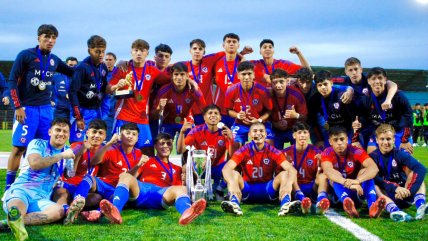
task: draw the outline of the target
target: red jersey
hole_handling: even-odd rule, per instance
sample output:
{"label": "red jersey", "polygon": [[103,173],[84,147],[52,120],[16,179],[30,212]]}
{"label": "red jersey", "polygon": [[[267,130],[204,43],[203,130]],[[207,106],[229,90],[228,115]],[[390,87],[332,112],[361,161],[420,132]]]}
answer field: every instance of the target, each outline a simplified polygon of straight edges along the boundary
{"label": "red jersey", "polygon": [[[248,112],[248,114],[255,118],[258,118],[266,112],[272,109],[272,100],[269,93],[266,88],[261,85],[255,82],[250,90],[246,91],[243,90],[241,83],[238,83],[231,86],[227,89],[224,105],[226,109],[233,110],[238,113],[241,109]],[[236,119],[235,121],[237,125],[238,124],[244,125],[241,120]]]}
{"label": "red jersey", "polygon": [[[169,82],[170,76],[165,73],[161,73],[157,68],[146,63],[144,67],[134,67],[135,71],[132,70],[132,61],[128,65],[128,71],[124,72],[117,67],[110,81],[110,85],[114,85],[118,83],[120,79],[125,79],[128,74],[132,75],[132,81],[133,85],[134,97],[118,100],[116,104],[116,117],[117,119],[140,124],[149,124],[148,116],[149,110],[149,96],[154,82],[161,84]],[[125,86],[119,90],[127,90],[129,86]],[[143,81],[137,81],[136,81],[135,77],[140,80],[144,75]]]}
{"label": "red jersey", "polygon": [[104,154],[102,162],[99,164],[99,168],[97,176],[99,179],[115,187],[117,184],[119,179],[119,175],[124,172],[128,172],[131,169],[138,163],[141,158],[142,154],[139,148],[134,148],[132,152],[128,154],[122,153],[122,148],[120,144],[117,144],[113,146]]}
{"label": "red jersey", "polygon": [[149,183],[154,184],[160,187],[167,187],[175,185],[182,185],[181,175],[182,169],[178,166],[168,161],[168,163],[165,163],[155,157],[151,157],[139,170],[140,175],[139,178],[140,181]]}
{"label": "red jersey", "polygon": [[229,139],[221,134],[221,129],[216,132],[211,132],[208,128],[206,124],[202,124],[195,127],[191,129],[191,130],[185,138],[185,146],[194,146],[198,150],[203,150],[207,151],[208,147],[212,147],[215,150],[210,164],[214,167],[224,162],[226,157],[226,152],[230,145]]}
{"label": "red jersey", "polygon": [[[94,155],[97,150],[93,151],[87,150],[81,157],[79,161],[78,160],[77,168],[75,174],[75,176],[70,178],[66,178],[63,174],[62,179],[62,181],[66,182],[66,183],[74,185],[78,185],[87,173],[93,176],[97,175],[96,174],[98,169],[98,166],[93,167],[90,164],[91,159]],[[83,142],[76,142],[71,144],[71,147],[75,153],[77,153],[83,144]],[[76,165],[76,160],[75,163]]]}
{"label": "red jersey", "polygon": [[297,176],[299,184],[307,184],[315,181],[318,168],[318,160],[319,156],[316,156],[322,152],[315,146],[310,144],[307,147],[307,149],[301,152],[297,151],[296,153],[295,145],[290,146],[283,150],[284,153],[286,153],[287,159],[295,168],[298,172]]}
{"label": "red jersey", "polygon": [[255,67],[255,81],[259,83],[260,83],[266,87],[270,87],[271,85],[269,82],[268,84],[264,78],[265,73],[266,74],[270,75],[273,71],[275,69],[282,69],[286,71],[289,75],[292,75],[296,73],[301,67],[301,66],[294,63],[290,61],[284,60],[275,60],[274,58],[273,64],[269,65],[266,65],[265,61],[262,59],[258,60],[253,60],[250,62],[254,63]]}
{"label": "red jersey", "polygon": [[164,118],[163,123],[172,124],[184,124],[184,118],[190,114],[191,107],[194,105],[201,109],[205,108],[206,104],[205,100],[200,90],[189,90],[187,86],[184,91],[180,93],[177,93],[172,83],[161,88],[158,93],[154,103],[153,108],[155,108],[159,105],[160,99],[167,98],[167,103],[164,109]]}
{"label": "red jersey", "polygon": [[286,157],[283,153],[267,143],[266,142],[263,150],[259,151],[255,147],[253,141],[243,146],[234,153],[230,161],[234,161],[242,171],[243,178],[245,182],[252,183],[266,182],[273,179],[276,168],[282,164],[282,162],[286,161]]}
{"label": "red jersey", "polygon": [[238,55],[235,60],[230,61],[226,61],[226,56],[216,62],[214,69],[215,73],[215,79],[217,87],[213,96],[213,103],[220,107],[222,115],[228,115],[226,110],[224,100],[225,102],[225,95],[228,87],[235,83],[240,83],[237,74],[237,67],[240,62]]}
{"label": "red jersey", "polygon": [[[301,115],[307,116],[308,112],[305,97],[297,87],[293,86],[286,86],[286,92],[284,97],[276,97],[274,92],[272,97],[273,107],[271,117],[271,122],[278,122],[283,119],[283,117],[285,114],[286,110],[291,110],[294,104],[295,111]],[[288,124],[286,130],[291,129],[297,120],[289,118],[284,120],[286,120]]]}
{"label": "red jersey", "polygon": [[[188,68],[189,72],[189,77],[197,82],[200,89],[208,105],[213,104],[213,67],[217,61],[221,58],[225,56],[225,52],[224,51],[213,54],[205,55],[201,61],[200,65],[193,65],[191,60],[186,62],[185,63]],[[192,109],[192,114],[202,114],[201,110],[195,105]]]}
{"label": "red jersey", "polygon": [[[366,152],[362,149],[348,144],[347,149],[345,156],[340,156],[335,153],[332,147],[330,147],[324,150],[321,155],[321,162],[331,162],[334,168],[340,172],[344,178],[348,178],[353,179],[357,178],[358,173],[362,168],[362,164],[366,159],[370,158]],[[338,162],[339,158],[341,160]]]}

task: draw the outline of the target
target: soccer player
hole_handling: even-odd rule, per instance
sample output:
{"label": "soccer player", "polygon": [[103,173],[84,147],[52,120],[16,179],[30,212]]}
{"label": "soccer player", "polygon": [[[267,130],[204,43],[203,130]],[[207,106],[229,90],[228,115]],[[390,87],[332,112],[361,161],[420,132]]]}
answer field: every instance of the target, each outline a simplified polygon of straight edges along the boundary
{"label": "soccer player", "polygon": [[[235,152],[229,161],[227,162],[222,171],[225,182],[226,181],[230,197],[230,201],[223,201],[221,204],[223,211],[238,215],[242,215],[243,213],[240,207],[240,202],[271,202],[279,197],[281,205],[278,215],[283,216],[288,213],[300,212],[300,203],[297,201],[290,202],[290,196],[292,189],[292,183],[296,175],[296,171],[291,164],[287,161],[285,156],[282,152],[265,142],[266,136],[266,131],[265,126],[261,123],[256,123],[251,125],[249,132],[252,141],[245,145]],[[277,166],[281,166],[284,170],[274,177],[274,173]],[[236,169],[242,170],[242,176]]]}
{"label": "soccer player", "polygon": [[[153,146],[152,137],[149,124],[149,98],[150,92],[154,83],[165,84],[170,80],[169,75],[162,73],[155,67],[147,63],[146,59],[149,51],[149,45],[145,40],[137,39],[132,43],[131,48],[132,61],[126,62],[127,70],[123,71],[119,69],[115,72],[107,88],[107,93],[112,93],[117,90],[128,90],[129,87],[133,90],[134,96],[129,98],[125,98],[118,100],[116,107],[116,111],[115,115],[116,121],[114,125],[114,132],[118,132],[121,126],[126,123],[136,123],[140,131],[136,147],[140,148],[146,155],[153,156]],[[125,77],[131,76],[132,80],[128,81]]]}
{"label": "soccer player", "polygon": [[303,213],[309,213],[312,202],[311,200],[316,200],[316,205],[317,213],[324,213],[329,208],[330,204],[327,193],[328,187],[328,181],[325,174],[319,172],[319,160],[321,151],[315,146],[309,143],[309,127],[305,124],[301,122],[297,122],[293,127],[293,132],[292,136],[296,143],[283,150],[286,155],[287,159],[294,167],[297,171],[296,181],[293,184],[293,189],[295,192],[295,199],[300,201]]}
{"label": "soccer player", "polygon": [[347,130],[341,126],[333,126],[329,131],[329,141],[331,146],[323,151],[321,155],[321,166],[323,171],[330,181],[330,185],[332,186],[335,194],[343,204],[344,211],[351,217],[359,217],[359,214],[355,207],[354,202],[360,204],[358,196],[364,196],[366,198],[369,210],[369,217],[374,218],[379,217],[385,206],[386,202],[384,196],[377,199],[373,177],[374,178],[379,170],[374,162],[363,149],[348,144]]}
{"label": "soccer player", "polygon": [[422,127],[423,121],[423,114],[421,110],[421,105],[420,103],[416,103],[414,107],[413,114],[413,142],[414,142],[413,146],[418,146],[418,140],[419,136],[423,136],[421,134],[423,131]]}
{"label": "soccer player", "polygon": [[69,159],[73,159],[74,155],[73,150],[69,148],[66,144],[69,138],[70,129],[70,125],[67,119],[57,118],[51,122],[48,132],[50,137],[49,140],[35,139],[29,143],[26,153],[26,158],[29,164],[29,168],[23,171],[5,194],[5,200],[2,207],[7,214],[7,222],[17,240],[24,240],[28,239],[28,234],[24,225],[40,225],[55,222],[64,217],[64,210],[62,206],[51,201],[50,199],[53,188],[64,171],[65,162]]}
{"label": "soccer player", "polygon": [[285,142],[295,143],[295,139],[292,137],[293,133],[292,128],[296,121],[305,121],[308,115],[306,102],[305,98],[298,88],[291,85],[287,87],[287,77],[288,75],[286,71],[282,69],[274,69],[271,73],[269,78],[271,79],[273,92],[272,93],[272,97],[273,107],[271,117],[273,128],[272,128],[274,139],[274,147],[282,151]]}
{"label": "soccer player", "polygon": [[267,132],[267,138],[272,142],[273,137],[270,124],[266,123],[270,115],[272,107],[272,101],[269,92],[261,85],[257,83],[254,83],[254,65],[248,61],[244,61],[239,64],[237,69],[238,73],[239,82],[228,87],[226,94],[226,98],[224,105],[228,112],[228,115],[235,120],[235,121],[231,129],[234,136],[235,143],[233,149],[234,151],[240,148],[248,139],[248,133],[250,125],[257,122],[265,124]]}
{"label": "soccer player", "polygon": [[106,217],[113,223],[119,224],[123,222],[120,213],[127,202],[134,208],[143,209],[165,209],[174,204],[177,210],[181,215],[179,220],[179,224],[184,225],[188,224],[204,212],[206,205],[205,199],[199,199],[191,205],[190,197],[188,196],[186,187],[182,186],[181,173],[181,167],[171,163],[169,159],[172,150],[173,140],[169,134],[165,133],[160,133],[155,139],[156,157],[143,156],[137,165],[138,169],[135,173],[121,173],[119,182],[115,190],[112,203],[105,199],[100,202],[101,210]]}
{"label": "soccer player", "polygon": [[44,24],[39,27],[37,32],[39,46],[21,51],[14,62],[8,81],[8,88],[10,92],[11,101],[15,110],[14,121],[14,130],[12,136],[12,150],[8,160],[5,191],[7,190],[14,181],[20,164],[20,160],[29,142],[35,138],[49,139],[48,133],[49,125],[53,118],[53,110],[51,104],[51,89],[54,73],[57,72],[63,73],[69,76],[73,75],[73,70],[69,67],[55,55],[50,52],[55,45],[58,34],[58,30],[52,25]]}
{"label": "soccer player", "polygon": [[422,146],[422,147],[426,147],[428,143],[428,103],[426,103],[424,104],[423,121],[423,132],[424,142]]}
{"label": "soccer player", "polygon": [[[54,108],[54,119],[59,117],[63,118],[70,119],[70,114],[71,106],[69,97],[69,93],[71,82],[71,77],[64,74],[59,73],[55,73],[53,79],[52,101]],[[66,60],[66,64],[71,67],[78,65],[78,60],[74,57],[68,57]]]}
{"label": "soccer player", "polygon": [[401,210],[401,208],[406,208],[413,204],[415,204],[417,210],[416,215],[417,220],[423,219],[428,213],[428,206],[426,203],[426,190],[424,182],[424,178],[426,174],[426,168],[407,152],[394,148],[395,138],[395,130],[390,124],[381,124],[376,130],[376,140],[378,145],[378,149],[370,153],[370,157],[374,160],[380,170],[375,179],[376,189],[377,195],[386,198],[386,209],[390,214],[390,218],[397,222],[410,221],[414,218]]}
{"label": "soccer player", "polygon": [[[219,125],[221,119],[220,108],[212,103],[203,109],[205,123],[192,128],[192,125],[189,121],[184,123],[179,135],[177,143],[177,153],[182,155],[186,150],[186,146],[194,146],[198,150],[203,150],[207,151],[209,147],[214,150],[213,155],[211,158],[211,177],[213,180],[213,189],[220,194],[215,196],[219,199],[221,199],[221,194],[225,186],[223,181],[222,170],[227,161],[227,152],[229,156],[233,154],[232,150],[233,142],[234,142],[231,130],[223,124],[223,128],[219,128],[218,123]],[[185,136],[189,129],[191,129],[189,133]]]}
{"label": "soccer player", "polygon": [[361,123],[353,126],[355,129],[360,128],[362,134],[366,133],[370,135],[370,138],[366,152],[370,153],[376,149],[375,130],[381,123],[391,124],[396,131],[395,142],[396,147],[402,148],[412,154],[413,150],[411,133],[411,129],[413,122],[413,113],[409,102],[403,92],[397,92],[392,99],[391,108],[387,110],[382,109],[381,105],[385,100],[387,93],[386,87],[387,75],[384,69],[379,67],[375,67],[370,70],[367,77],[371,90],[369,95],[361,97],[357,110],[360,112],[358,116],[366,119],[367,121],[365,126],[361,126]]}
{"label": "soccer player", "polygon": [[[113,132],[113,127],[115,111],[116,100],[113,94],[105,94],[103,98],[102,107],[101,106],[103,119],[106,122],[107,126],[106,136],[106,140],[110,140],[112,136]],[[113,74],[116,70],[115,64],[117,60],[117,58],[115,54],[111,52],[107,52],[105,56],[105,60],[104,61],[106,65],[108,70],[107,77],[107,81],[109,84],[112,78]]]}
{"label": "soccer player", "polygon": [[88,39],[87,44],[89,56],[82,61],[77,67],[72,79],[72,83],[70,87],[70,98],[72,106],[74,120],[72,120],[72,127],[70,141],[71,143],[79,141],[83,141],[87,123],[96,118],[102,118],[101,109],[101,105],[107,84],[107,67],[103,62],[107,44],[105,39],[97,35],[93,35]]}
{"label": "soccer player", "polygon": [[[205,108],[206,104],[205,100],[200,90],[191,89],[188,83],[188,79],[189,79],[187,66],[182,62],[177,62],[172,67],[172,83],[161,88],[154,102],[152,113],[153,119],[159,118],[163,118],[162,126],[160,126],[160,132],[169,133],[173,138],[177,132],[180,132],[185,118],[189,116],[193,105],[201,109]],[[163,116],[158,116],[161,111],[163,112]]]}
{"label": "soccer player", "polygon": [[86,175],[77,187],[74,195],[74,199],[68,210],[64,224],[72,224],[85,205],[85,200],[89,192],[93,193],[95,192],[101,195],[105,199],[111,198],[113,194],[121,173],[135,171],[137,163],[141,160],[142,154],[140,150],[135,147],[139,134],[139,130],[137,125],[133,123],[128,123],[121,126],[120,135],[114,134],[111,140],[104,146],[97,151],[90,162],[91,166],[99,165],[97,176]]}
{"label": "soccer player", "polygon": [[8,105],[9,103],[9,98],[7,96],[7,85],[6,80],[2,73],[0,71],[0,98],[2,99],[2,103],[5,105]]}

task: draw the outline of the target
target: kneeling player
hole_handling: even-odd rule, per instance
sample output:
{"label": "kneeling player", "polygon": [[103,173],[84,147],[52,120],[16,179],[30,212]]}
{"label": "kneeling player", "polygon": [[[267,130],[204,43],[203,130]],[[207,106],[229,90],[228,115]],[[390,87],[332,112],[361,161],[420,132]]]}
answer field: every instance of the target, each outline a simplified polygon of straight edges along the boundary
{"label": "kneeling player", "polygon": [[[140,209],[165,209],[175,203],[175,207],[181,215],[179,222],[182,226],[188,224],[200,215],[205,210],[206,202],[203,198],[192,204],[188,195],[186,186],[182,186],[181,173],[181,167],[173,164],[168,160],[172,150],[172,138],[169,134],[161,133],[155,138],[155,149],[158,155],[150,158],[144,155],[137,166],[140,167],[134,175],[130,173],[121,173],[119,182],[115,190],[113,198],[113,204],[106,199],[102,200],[100,205],[102,213],[111,221],[118,224],[122,223],[122,218],[120,214],[125,204],[130,200],[130,206]],[[135,178],[139,176],[138,180]]]}
{"label": "kneeling player", "polygon": [[[376,189],[377,195],[386,198],[386,209],[390,214],[391,219],[397,222],[410,221],[414,218],[399,209],[405,208],[414,203],[417,209],[416,219],[421,219],[428,214],[428,206],[426,202],[424,178],[426,174],[426,168],[408,153],[403,150],[394,148],[395,138],[395,130],[390,124],[381,124],[376,130],[376,140],[378,145],[378,149],[370,154],[380,170],[375,179]],[[407,173],[403,170],[409,170]]]}
{"label": "kneeling player", "polygon": [[[227,183],[230,196],[230,201],[224,201],[220,204],[223,210],[238,215],[242,215],[243,213],[239,205],[241,200],[247,202],[270,202],[278,198],[278,190],[281,203],[281,207],[278,215],[283,216],[290,212],[300,212],[300,203],[296,201],[290,203],[290,195],[292,188],[292,183],[296,175],[296,171],[289,162],[287,162],[284,154],[272,146],[265,142],[266,138],[266,130],[263,123],[256,123],[251,125],[249,135],[252,141],[237,150],[222,170],[224,178]],[[274,173],[277,166],[281,166],[284,170],[274,177]],[[234,169],[241,168],[243,176]]]}
{"label": "kneeling player", "polygon": [[386,202],[385,197],[380,197],[376,200],[376,195],[374,182],[373,178],[377,175],[378,169],[374,162],[363,149],[348,144],[348,138],[346,128],[339,126],[335,126],[329,129],[329,142],[331,146],[323,151],[321,155],[321,165],[325,174],[329,179],[332,186],[337,197],[339,197],[345,211],[350,217],[359,217],[359,213],[355,208],[354,201],[360,203],[359,196],[365,195],[369,209],[369,216],[375,218],[380,215],[385,206]]}
{"label": "kneeling player", "polygon": [[292,135],[295,140],[295,144],[285,149],[283,152],[285,152],[288,160],[293,164],[294,168],[298,171],[295,182],[293,184],[293,189],[295,192],[295,199],[301,201],[302,211],[304,214],[309,213],[312,203],[311,199],[316,201],[317,213],[324,213],[329,208],[330,203],[327,197],[328,181],[325,174],[318,172],[319,166],[318,160],[321,152],[316,146],[308,143],[310,137],[309,128],[305,123],[298,122],[292,127],[293,134]]}

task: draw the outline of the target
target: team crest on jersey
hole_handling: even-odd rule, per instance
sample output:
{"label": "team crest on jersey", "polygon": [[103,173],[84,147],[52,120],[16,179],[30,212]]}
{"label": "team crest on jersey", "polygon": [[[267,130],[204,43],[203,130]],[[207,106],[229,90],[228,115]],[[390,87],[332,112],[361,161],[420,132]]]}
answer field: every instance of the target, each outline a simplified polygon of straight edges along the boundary
{"label": "team crest on jersey", "polygon": [[263,160],[263,163],[267,165],[270,163],[270,160],[267,158]]}
{"label": "team crest on jersey", "polygon": [[20,140],[21,143],[25,143],[26,142],[26,138],[25,137],[21,137]]}
{"label": "team crest on jersey", "polygon": [[34,86],[38,86],[40,81],[39,80],[37,77],[33,77],[32,79],[31,77],[30,83]]}
{"label": "team crest on jersey", "polygon": [[353,168],[354,167],[354,163],[350,161],[347,162],[348,167]]}
{"label": "team crest on jersey", "polygon": [[313,162],[313,160],[309,159],[308,158],[307,163],[308,166],[312,166]]}
{"label": "team crest on jersey", "polygon": [[364,95],[368,95],[368,91],[369,93],[368,88],[364,88],[362,91],[362,92]]}
{"label": "team crest on jersey", "polygon": [[188,105],[191,101],[191,99],[190,98],[186,98],[185,101]]}
{"label": "team crest on jersey", "polygon": [[259,102],[259,100],[257,99],[253,99],[252,101],[253,105],[257,105]]}
{"label": "team crest on jersey", "polygon": [[54,59],[51,59],[50,62],[51,66],[54,66],[55,64],[55,63]]}
{"label": "team crest on jersey", "polygon": [[335,109],[339,109],[339,105],[340,106],[338,102],[334,103],[333,105]]}
{"label": "team crest on jersey", "polygon": [[145,77],[145,79],[150,80],[151,79],[151,75],[150,74],[146,74]]}
{"label": "team crest on jersey", "polygon": [[203,73],[207,73],[208,72],[208,68],[207,67],[203,67],[202,70]]}
{"label": "team crest on jersey", "polygon": [[392,160],[392,165],[393,167],[397,167],[397,163],[395,159]]}
{"label": "team crest on jersey", "polygon": [[76,137],[79,138],[83,137],[82,136],[82,135],[79,131],[77,134],[76,132]]}
{"label": "team crest on jersey", "polygon": [[94,96],[95,95],[94,92],[90,91],[88,91],[86,95],[87,99],[92,99]]}
{"label": "team crest on jersey", "polygon": [[224,146],[224,140],[218,140],[218,145],[220,146]]}

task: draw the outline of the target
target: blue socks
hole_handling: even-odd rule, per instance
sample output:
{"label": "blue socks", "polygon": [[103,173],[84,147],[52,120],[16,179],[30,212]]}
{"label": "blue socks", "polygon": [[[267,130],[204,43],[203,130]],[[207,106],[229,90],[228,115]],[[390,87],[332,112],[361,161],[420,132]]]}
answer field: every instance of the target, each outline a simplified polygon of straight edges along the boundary
{"label": "blue socks", "polygon": [[369,208],[370,208],[373,203],[377,200],[377,196],[376,194],[374,181],[373,179],[369,179],[371,180],[364,181],[361,185],[363,189],[366,200]]}
{"label": "blue socks", "polygon": [[113,196],[113,200],[112,202],[115,207],[117,207],[120,213],[127,202],[129,198],[129,190],[128,186],[122,183],[119,183],[115,189]]}
{"label": "blue socks", "polygon": [[280,205],[282,208],[282,204],[283,205],[286,203],[290,202],[291,198],[290,200],[290,195],[288,194],[287,193],[281,201]]}
{"label": "blue socks", "polygon": [[13,171],[7,170],[6,177],[6,182],[5,191],[7,191],[14,182],[16,178],[17,171]]}
{"label": "blue socks", "polygon": [[295,199],[301,201],[305,198],[305,196],[301,190],[299,190],[295,192]]}
{"label": "blue socks", "polygon": [[191,206],[191,202],[190,197],[186,194],[184,194],[180,196],[175,200],[175,205],[176,209],[181,215]]}
{"label": "blue socks", "polygon": [[233,194],[230,198],[230,201],[235,203],[239,205],[240,203],[238,198],[234,195]]}
{"label": "blue socks", "polygon": [[340,184],[333,182],[333,189],[337,197],[339,197],[341,202],[343,203],[345,198],[349,197],[348,191],[346,191],[350,189],[346,189],[342,184]]}
{"label": "blue socks", "polygon": [[75,193],[74,197],[80,196],[86,198],[93,184],[92,176],[86,175],[85,176],[78,186]]}
{"label": "blue socks", "polygon": [[394,202],[391,202],[387,204],[385,209],[386,209],[387,212],[390,213],[397,211],[401,211]]}
{"label": "blue socks", "polygon": [[420,194],[416,194],[414,198],[414,202],[417,209],[421,206],[426,203],[426,198],[424,194],[418,193]]}

